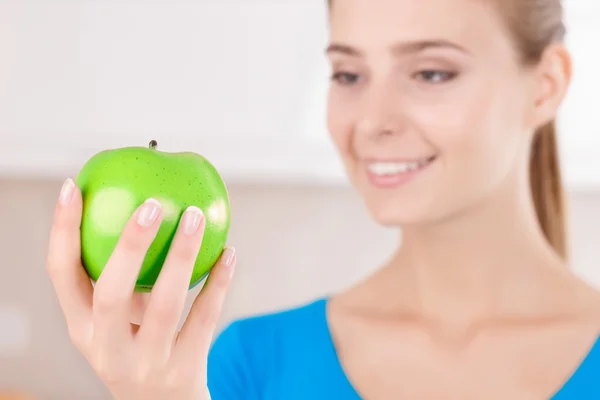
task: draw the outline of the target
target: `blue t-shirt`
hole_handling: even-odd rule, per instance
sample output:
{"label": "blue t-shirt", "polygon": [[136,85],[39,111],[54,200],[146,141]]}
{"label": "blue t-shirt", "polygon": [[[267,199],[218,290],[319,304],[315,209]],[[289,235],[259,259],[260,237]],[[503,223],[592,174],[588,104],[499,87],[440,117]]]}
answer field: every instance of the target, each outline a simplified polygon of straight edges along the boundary
{"label": "blue t-shirt", "polygon": [[[208,384],[213,400],[360,400],[360,397],[347,378],[338,359],[330,333],[326,317],[326,299],[321,299],[302,306],[279,312],[233,321],[215,340],[208,359]],[[550,400],[577,400],[600,399],[600,338],[570,380]]]}

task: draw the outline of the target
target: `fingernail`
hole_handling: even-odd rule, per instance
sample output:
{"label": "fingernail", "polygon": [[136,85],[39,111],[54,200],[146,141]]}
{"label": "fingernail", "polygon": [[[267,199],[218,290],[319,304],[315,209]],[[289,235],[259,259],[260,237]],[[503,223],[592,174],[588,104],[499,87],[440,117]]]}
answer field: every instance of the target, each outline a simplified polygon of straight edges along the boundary
{"label": "fingernail", "polygon": [[235,249],[232,247],[226,247],[221,256],[221,261],[225,266],[230,267],[231,267],[234,257],[235,253]]}
{"label": "fingernail", "polygon": [[183,226],[183,230],[186,235],[192,235],[196,234],[202,221],[204,217],[202,211],[198,207],[194,206],[190,206],[185,211],[182,220]]}
{"label": "fingernail", "polygon": [[66,179],[62,186],[59,197],[59,202],[63,205],[67,205],[70,201],[72,197],[74,189],[74,183],[72,179],[68,178],[69,179]]}
{"label": "fingernail", "polygon": [[156,199],[150,198],[144,202],[139,211],[137,219],[138,224],[143,227],[148,227],[152,225],[156,220],[160,212],[161,208],[161,204]]}

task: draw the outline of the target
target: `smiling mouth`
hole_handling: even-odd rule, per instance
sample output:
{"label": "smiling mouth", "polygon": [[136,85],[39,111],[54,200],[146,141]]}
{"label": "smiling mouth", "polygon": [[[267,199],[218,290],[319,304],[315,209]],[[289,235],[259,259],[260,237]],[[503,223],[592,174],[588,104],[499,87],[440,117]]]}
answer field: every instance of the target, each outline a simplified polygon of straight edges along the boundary
{"label": "smiling mouth", "polygon": [[407,183],[433,163],[437,159],[436,155],[408,161],[375,161],[369,162],[366,166],[367,173],[370,183],[375,186],[387,188],[400,186]]}

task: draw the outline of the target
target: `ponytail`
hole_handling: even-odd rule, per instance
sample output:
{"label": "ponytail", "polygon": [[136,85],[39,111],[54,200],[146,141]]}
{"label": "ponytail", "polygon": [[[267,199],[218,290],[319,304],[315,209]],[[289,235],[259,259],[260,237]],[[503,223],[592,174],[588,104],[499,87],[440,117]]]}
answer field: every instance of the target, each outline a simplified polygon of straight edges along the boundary
{"label": "ponytail", "polygon": [[567,259],[567,248],[564,192],[559,162],[556,128],[554,121],[542,127],[536,133],[532,146],[530,165],[530,181],[533,200],[539,223],[546,238],[558,254],[563,258]]}

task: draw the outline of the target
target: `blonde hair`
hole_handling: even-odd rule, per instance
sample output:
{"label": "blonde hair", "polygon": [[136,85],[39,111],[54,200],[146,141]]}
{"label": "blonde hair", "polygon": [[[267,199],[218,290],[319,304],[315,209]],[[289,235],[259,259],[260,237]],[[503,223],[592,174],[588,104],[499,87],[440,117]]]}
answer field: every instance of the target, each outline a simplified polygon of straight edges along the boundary
{"label": "blonde hair", "polygon": [[[561,173],[557,141],[556,122],[552,121],[538,129],[532,144],[529,173],[530,173],[530,187],[538,221],[547,240],[560,256],[567,258],[567,241],[564,191]],[[566,30],[563,20],[563,8],[560,0],[496,0],[496,4],[505,20],[516,47],[523,63],[530,65],[538,63],[541,59],[545,49],[554,42],[564,40]],[[333,0],[327,0],[330,8]]]}

